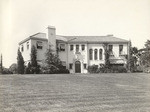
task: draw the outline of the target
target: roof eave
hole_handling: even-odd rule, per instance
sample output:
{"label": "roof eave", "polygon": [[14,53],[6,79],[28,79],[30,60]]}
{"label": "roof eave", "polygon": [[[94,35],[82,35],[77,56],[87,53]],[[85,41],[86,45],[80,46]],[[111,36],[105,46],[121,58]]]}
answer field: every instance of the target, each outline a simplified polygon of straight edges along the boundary
{"label": "roof eave", "polygon": [[31,37],[29,37],[25,39],[20,42],[19,41],[19,45],[20,45],[25,42],[31,39]]}
{"label": "roof eave", "polygon": [[27,41],[32,39],[33,40],[37,40],[48,41],[46,38],[42,38],[34,37],[31,36],[27,38],[20,42],[19,43],[20,46],[21,44],[26,42]]}
{"label": "roof eave", "polygon": [[98,41],[100,42],[96,41],[91,41],[93,42],[89,41],[70,41],[65,43],[85,43],[92,44],[96,44],[109,43],[115,43],[113,44],[117,43],[116,44],[120,43],[124,43],[127,44],[129,42],[127,41],[122,41],[118,42],[106,41]]}

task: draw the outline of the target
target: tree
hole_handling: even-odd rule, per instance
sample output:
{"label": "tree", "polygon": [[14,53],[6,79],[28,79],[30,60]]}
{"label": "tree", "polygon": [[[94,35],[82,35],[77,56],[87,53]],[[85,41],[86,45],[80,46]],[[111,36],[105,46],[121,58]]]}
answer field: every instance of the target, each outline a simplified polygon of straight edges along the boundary
{"label": "tree", "polygon": [[105,43],[103,44],[105,56],[105,68],[110,68],[110,64],[109,55],[108,47],[108,43]]}
{"label": "tree", "polygon": [[150,67],[150,52],[147,52],[143,53],[140,57],[141,61],[141,64],[145,67]]}
{"label": "tree", "polygon": [[2,59],[2,55],[1,53],[1,58],[0,69],[0,73],[3,73],[3,66]]}
{"label": "tree", "polygon": [[130,54],[129,52],[130,58],[129,62],[130,64],[130,70],[131,72],[135,72],[137,68],[137,61],[138,55],[138,51],[137,47],[130,47]]}
{"label": "tree", "polygon": [[18,64],[14,63],[9,67],[9,71],[10,71],[14,74],[18,73],[17,72],[17,65]]}
{"label": "tree", "polygon": [[51,48],[51,46],[49,46],[49,48],[47,50],[46,55],[45,53],[46,57],[45,64],[43,64],[43,67],[42,67],[44,71],[46,71],[48,73],[58,73],[62,70],[60,69],[63,69],[63,67],[62,63],[58,57],[59,56],[55,54],[55,53]]}
{"label": "tree", "polygon": [[136,47],[131,47],[131,54],[133,55],[137,55],[138,53],[138,48]]}
{"label": "tree", "polygon": [[145,42],[145,46],[147,50],[150,50],[150,40],[148,40]]}
{"label": "tree", "polygon": [[[37,51],[35,46],[33,45],[31,49],[31,69],[32,73],[39,73],[40,69],[39,71],[39,66],[37,62]],[[28,66],[29,66],[29,65],[28,64]],[[29,69],[30,71],[30,68]]]}
{"label": "tree", "polygon": [[22,54],[18,48],[18,50],[17,63],[18,67],[17,68],[18,74],[24,74],[24,60]]}
{"label": "tree", "polygon": [[26,68],[25,66],[25,74],[31,74],[32,73],[31,69],[32,71],[30,61],[27,66]]}
{"label": "tree", "polygon": [[143,52],[140,56],[140,63],[143,67],[144,69],[148,69],[150,72],[150,40],[147,40],[145,43],[145,49],[143,49]]}

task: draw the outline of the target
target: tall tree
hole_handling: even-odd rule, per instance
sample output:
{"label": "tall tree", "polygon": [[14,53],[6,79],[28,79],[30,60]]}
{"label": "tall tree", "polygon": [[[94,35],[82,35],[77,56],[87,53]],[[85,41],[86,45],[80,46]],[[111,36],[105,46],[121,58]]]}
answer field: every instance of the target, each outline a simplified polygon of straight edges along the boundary
{"label": "tall tree", "polygon": [[142,53],[140,57],[141,63],[141,65],[145,68],[150,67],[150,40],[147,40],[145,43],[145,49],[143,53]]}
{"label": "tall tree", "polygon": [[33,45],[31,49],[31,67],[32,71],[31,69],[32,73],[39,73],[39,67],[37,61],[37,50],[35,46]]}
{"label": "tall tree", "polygon": [[148,40],[145,42],[145,46],[147,50],[150,50],[150,40]]}
{"label": "tall tree", "polygon": [[103,45],[104,49],[105,59],[105,67],[107,68],[111,67],[110,66],[109,54],[110,54],[108,50],[108,43],[104,43]]}
{"label": "tall tree", "polygon": [[2,59],[3,61],[2,57],[2,53],[1,55],[1,61],[0,65],[1,63],[0,68],[0,72],[3,73],[3,64]]}
{"label": "tall tree", "polygon": [[131,47],[131,55],[137,55],[138,53],[138,48],[136,47]]}
{"label": "tall tree", "polygon": [[18,71],[18,74],[24,74],[24,60],[22,54],[18,48],[18,50],[17,62],[18,68],[17,66],[18,70],[17,68]]}
{"label": "tall tree", "polygon": [[51,46],[49,46],[49,50],[48,48],[46,54],[46,58],[45,62],[47,66],[47,69],[48,73],[55,73],[59,71],[59,70],[62,66],[62,64],[60,60],[53,50],[52,51]]}
{"label": "tall tree", "polygon": [[129,70],[132,72],[136,71],[137,67],[137,56],[138,58],[137,54],[138,56],[138,51],[137,47],[133,47],[131,46],[129,47],[130,51],[129,49],[130,52],[129,53],[130,57],[129,62]]}
{"label": "tall tree", "polygon": [[37,51],[34,45],[33,45],[31,49],[31,66],[33,67],[37,67]]}

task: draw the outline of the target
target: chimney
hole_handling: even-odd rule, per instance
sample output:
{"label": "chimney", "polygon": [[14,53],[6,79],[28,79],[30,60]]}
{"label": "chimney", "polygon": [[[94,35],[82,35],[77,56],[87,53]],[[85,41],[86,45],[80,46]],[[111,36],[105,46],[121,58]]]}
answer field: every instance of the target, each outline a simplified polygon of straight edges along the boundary
{"label": "chimney", "polygon": [[52,47],[50,48],[55,51],[53,52],[56,52],[56,30],[54,26],[48,26],[48,45]]}

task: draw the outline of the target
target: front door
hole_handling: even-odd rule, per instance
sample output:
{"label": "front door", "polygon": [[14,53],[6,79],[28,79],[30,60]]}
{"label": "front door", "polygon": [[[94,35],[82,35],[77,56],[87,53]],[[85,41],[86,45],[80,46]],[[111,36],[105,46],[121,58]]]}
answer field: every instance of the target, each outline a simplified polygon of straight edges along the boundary
{"label": "front door", "polygon": [[75,64],[75,73],[81,73],[81,65],[80,61],[76,61]]}

